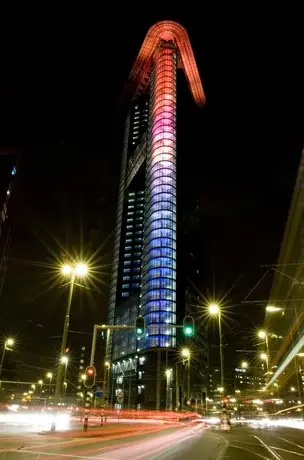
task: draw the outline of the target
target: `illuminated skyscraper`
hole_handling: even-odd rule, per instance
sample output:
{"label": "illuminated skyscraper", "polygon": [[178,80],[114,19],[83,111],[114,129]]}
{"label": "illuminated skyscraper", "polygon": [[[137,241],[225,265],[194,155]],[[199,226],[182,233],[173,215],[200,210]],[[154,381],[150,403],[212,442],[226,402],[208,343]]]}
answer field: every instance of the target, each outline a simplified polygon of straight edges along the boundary
{"label": "illuminated skyscraper", "polygon": [[[144,316],[147,329],[143,339],[137,340],[133,331],[118,331],[112,334],[110,340],[111,360],[115,379],[119,385],[119,375],[123,379],[134,371],[137,375],[138,394],[146,387],[143,375],[149,373],[149,366],[154,369],[157,375],[157,387],[160,383],[161,362],[163,353],[168,364],[168,354],[177,347],[176,331],[177,315],[179,309],[177,295],[177,236],[176,167],[176,89],[177,68],[183,68],[194,100],[200,107],[204,104],[205,96],[187,32],[181,25],[171,21],[162,21],[151,27],[144,41],[129,77],[125,93],[130,102],[128,113],[126,118],[118,201],[116,231],[108,316],[109,324],[124,325],[133,325],[138,315]],[[152,358],[144,365],[146,358],[145,352],[155,351],[156,361]],[[160,406],[160,392],[158,388],[156,399],[156,407]],[[149,396],[143,400],[152,400],[153,396]],[[185,304],[181,308],[184,314]]]}
{"label": "illuminated skyscraper", "polygon": [[0,297],[1,295],[7,268],[7,261],[11,238],[11,225],[12,223],[10,217],[11,204],[15,190],[17,175],[17,171],[18,167],[17,163],[18,157],[16,151],[8,149],[0,149]]}

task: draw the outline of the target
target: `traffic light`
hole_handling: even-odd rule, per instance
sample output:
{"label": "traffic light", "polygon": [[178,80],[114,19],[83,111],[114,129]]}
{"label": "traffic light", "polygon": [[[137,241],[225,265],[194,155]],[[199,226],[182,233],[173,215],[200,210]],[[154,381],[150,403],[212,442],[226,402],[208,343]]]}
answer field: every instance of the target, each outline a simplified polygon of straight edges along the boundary
{"label": "traffic light", "polygon": [[183,331],[184,335],[189,337],[193,335],[194,333],[194,321],[192,317],[193,316],[185,316],[183,322]]}
{"label": "traffic light", "polygon": [[140,316],[136,318],[135,331],[136,334],[138,338],[139,338],[143,337],[145,330],[145,321],[143,317],[141,316]]}
{"label": "traffic light", "polygon": [[86,378],[84,380],[84,386],[87,388],[92,388],[95,383],[96,375],[96,368],[93,366],[88,366],[85,370],[85,374]]}

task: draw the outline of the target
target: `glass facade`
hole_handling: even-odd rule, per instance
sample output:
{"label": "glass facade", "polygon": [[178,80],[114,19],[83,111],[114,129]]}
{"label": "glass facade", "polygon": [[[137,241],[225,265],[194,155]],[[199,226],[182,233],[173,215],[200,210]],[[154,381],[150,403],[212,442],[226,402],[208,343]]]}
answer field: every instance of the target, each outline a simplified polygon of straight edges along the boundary
{"label": "glass facade", "polygon": [[143,267],[142,290],[140,306],[142,314],[149,329],[145,337],[139,341],[139,350],[156,347],[176,347],[176,331],[173,326],[176,322],[176,53],[174,47],[168,42],[163,42],[157,53],[151,80],[150,95],[150,124],[146,173],[146,206],[143,255]]}
{"label": "glass facade", "polygon": [[17,171],[18,167],[17,162],[17,154],[8,152],[0,153],[0,296],[2,289],[6,273],[8,253],[11,239],[11,227],[9,218],[9,209],[15,193],[15,188],[17,177]]}

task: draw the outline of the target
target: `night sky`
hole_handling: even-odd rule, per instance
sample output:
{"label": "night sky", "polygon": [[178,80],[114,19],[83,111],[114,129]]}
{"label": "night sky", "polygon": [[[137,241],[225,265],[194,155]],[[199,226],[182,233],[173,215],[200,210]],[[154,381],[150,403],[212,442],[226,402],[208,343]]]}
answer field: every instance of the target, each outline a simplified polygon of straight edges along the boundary
{"label": "night sky", "polygon": [[[296,26],[286,20],[293,32],[287,32],[274,14],[267,17],[259,12],[229,12],[186,15],[150,14],[142,17],[105,15],[101,18],[92,10],[61,18],[59,25],[50,15],[45,23],[29,27],[14,49],[15,67],[2,67],[0,93],[1,145],[19,148],[23,156],[18,202],[14,218],[16,223],[7,280],[0,304],[2,333],[15,333],[28,353],[46,338],[60,334],[67,291],[61,284],[52,285],[54,271],[51,267],[62,253],[77,252],[82,248],[86,255],[99,249],[94,260],[98,281],[85,293],[78,288],[74,298],[72,330],[91,331],[94,322],[102,322],[106,317],[109,276],[115,219],[116,192],[122,141],[122,125],[119,113],[120,99],[127,78],[148,28],[157,20],[170,19],[179,21],[188,31],[207,97],[206,108],[198,110],[185,87],[179,95],[179,143],[184,156],[180,160],[180,167],[186,168],[189,178],[187,192],[190,202],[198,200],[200,204],[205,248],[206,276],[203,285],[198,287],[203,294],[214,291],[220,298],[238,278],[238,283],[227,298],[228,305],[240,302],[263,274],[260,264],[275,263],[278,253],[303,143],[303,92],[300,69],[302,54]],[[233,328],[244,325],[243,306],[233,312]],[[266,298],[271,282],[270,277],[252,298]],[[255,309],[245,313],[251,318],[261,316]],[[48,354],[54,354],[52,347],[48,346]]]}

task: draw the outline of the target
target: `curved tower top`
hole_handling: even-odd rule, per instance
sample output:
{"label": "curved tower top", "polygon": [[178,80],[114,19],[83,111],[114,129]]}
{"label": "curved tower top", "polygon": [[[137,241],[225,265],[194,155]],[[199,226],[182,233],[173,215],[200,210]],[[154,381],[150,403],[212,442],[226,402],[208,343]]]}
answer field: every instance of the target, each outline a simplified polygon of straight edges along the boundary
{"label": "curved tower top", "polygon": [[141,47],[138,55],[128,79],[127,88],[127,92],[133,94],[137,92],[141,88],[145,87],[150,78],[151,69],[154,55],[161,41],[173,41],[179,53],[179,60],[186,76],[190,90],[194,100],[198,106],[202,106],[205,102],[205,96],[195,59],[188,34],[185,28],[176,22],[172,21],[160,21],[150,28]]}

